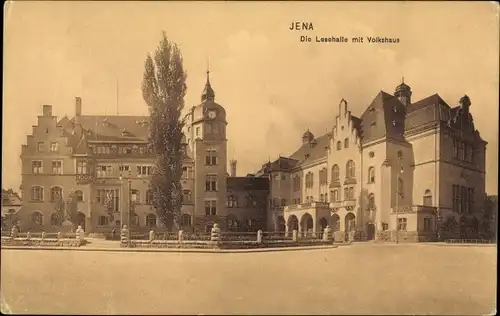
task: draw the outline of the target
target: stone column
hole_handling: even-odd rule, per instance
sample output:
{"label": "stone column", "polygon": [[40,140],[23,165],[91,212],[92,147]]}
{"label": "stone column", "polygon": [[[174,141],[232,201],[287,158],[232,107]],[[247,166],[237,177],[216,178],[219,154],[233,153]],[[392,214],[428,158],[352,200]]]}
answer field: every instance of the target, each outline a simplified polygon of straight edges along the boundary
{"label": "stone column", "polygon": [[293,230],[292,236],[293,240],[293,242],[298,242],[298,232],[297,230]]}
{"label": "stone column", "polygon": [[183,234],[183,230],[180,230],[178,233],[178,242],[181,243],[183,242],[183,236],[184,238]]}
{"label": "stone column", "polygon": [[153,241],[154,239],[154,231],[152,230],[150,230],[149,235],[149,241]]}
{"label": "stone column", "polygon": [[262,243],[262,230],[258,230],[257,235],[257,243]]}

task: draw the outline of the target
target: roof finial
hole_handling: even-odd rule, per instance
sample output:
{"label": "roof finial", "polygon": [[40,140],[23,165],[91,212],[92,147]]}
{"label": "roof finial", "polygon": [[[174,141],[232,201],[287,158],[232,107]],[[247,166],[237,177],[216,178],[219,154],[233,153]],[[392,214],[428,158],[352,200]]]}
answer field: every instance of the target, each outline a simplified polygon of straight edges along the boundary
{"label": "roof finial", "polygon": [[402,78],[402,82],[404,85],[404,75]]}

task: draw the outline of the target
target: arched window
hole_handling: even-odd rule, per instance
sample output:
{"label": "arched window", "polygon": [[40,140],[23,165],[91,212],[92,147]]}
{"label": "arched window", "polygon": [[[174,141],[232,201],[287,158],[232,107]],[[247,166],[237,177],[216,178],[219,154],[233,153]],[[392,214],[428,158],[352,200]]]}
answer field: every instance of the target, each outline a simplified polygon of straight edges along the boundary
{"label": "arched window", "polygon": [[375,197],[373,193],[371,193],[368,197],[368,209],[370,210],[374,210],[375,208]]}
{"label": "arched window", "polygon": [[51,214],[51,225],[54,226],[58,226],[62,224],[61,220],[61,216],[56,212]]}
{"label": "arched window", "polygon": [[187,214],[183,214],[182,217],[181,222],[183,227],[190,226],[191,224],[191,215]]}
{"label": "arched window", "polygon": [[349,178],[355,178],[355,164],[353,160],[349,160],[346,165],[346,177]]}
{"label": "arched window", "polygon": [[349,139],[347,138],[345,138],[344,143],[344,147],[347,148],[349,147]]}
{"label": "arched window", "polygon": [[135,189],[132,189],[131,192],[131,199],[133,203],[138,204],[140,203],[140,191]]}
{"label": "arched window", "polygon": [[306,203],[309,203],[309,196],[307,196],[306,199]]}
{"label": "arched window", "polygon": [[274,198],[273,203],[273,207],[279,207],[280,205],[279,199],[278,198]]}
{"label": "arched window", "polygon": [[152,214],[148,214],[146,217],[146,226],[147,228],[151,228],[156,227],[156,223],[157,219],[156,215]]}
{"label": "arched window", "polygon": [[39,186],[33,186],[31,190],[31,195],[30,197],[31,201],[40,201],[38,202],[44,201],[44,191],[43,187]]}
{"label": "arched window", "polygon": [[337,150],[341,150],[342,144],[341,146],[341,141],[337,141],[337,146],[336,144]]}
{"label": "arched window", "polygon": [[368,183],[375,183],[375,171],[374,167],[369,167],[368,172]]}
{"label": "arched window", "polygon": [[150,190],[149,189],[146,193],[146,204],[151,205],[153,204],[153,192]]}
{"label": "arched window", "polygon": [[426,206],[432,206],[432,195],[431,191],[427,189],[424,194],[423,199],[423,205]]}
{"label": "arched window", "polygon": [[229,219],[228,222],[228,227],[230,231],[238,231],[238,224],[237,220],[233,219]]}
{"label": "arched window", "polygon": [[41,212],[35,211],[31,216],[31,222],[36,225],[43,225],[43,214]]}
{"label": "arched window", "polygon": [[320,194],[320,202],[324,202],[324,195],[322,194]]}
{"label": "arched window", "polygon": [[332,182],[336,182],[339,181],[339,167],[336,163],[332,168],[331,174]]}
{"label": "arched window", "polygon": [[400,197],[403,197],[404,195],[404,186],[403,181],[399,176],[398,181],[398,193]]}
{"label": "arched window", "polygon": [[286,206],[286,199],[281,199],[281,206]]}
{"label": "arched window", "polygon": [[50,189],[50,201],[52,202],[56,201],[61,198],[62,198],[62,188],[58,186],[55,186]]}
{"label": "arched window", "polygon": [[344,189],[344,200],[348,200],[349,198],[349,190],[346,186]]}
{"label": "arched window", "polygon": [[75,198],[77,202],[83,202],[84,198],[83,196],[83,192],[80,190],[76,190],[74,193]]}

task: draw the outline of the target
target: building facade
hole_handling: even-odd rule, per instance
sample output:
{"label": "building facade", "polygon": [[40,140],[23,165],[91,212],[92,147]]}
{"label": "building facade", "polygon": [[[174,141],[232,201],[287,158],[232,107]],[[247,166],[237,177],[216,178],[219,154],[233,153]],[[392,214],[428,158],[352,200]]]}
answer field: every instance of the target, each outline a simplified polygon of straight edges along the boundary
{"label": "building facade", "polygon": [[[136,116],[94,116],[82,114],[82,100],[78,96],[75,100],[75,116],[71,119],[65,117],[60,120],[52,116],[52,105],[44,105],[42,115],[38,117],[38,123],[22,148],[22,182],[21,189],[24,202],[19,215],[21,229],[35,231],[55,231],[61,228],[61,211],[70,199],[75,199],[77,207],[77,223],[90,233],[107,233],[125,223],[135,230],[163,229],[152,203],[152,195],[149,186],[155,159],[148,147],[149,124],[148,117]],[[269,187],[268,178],[236,177],[236,161],[231,161],[231,176],[228,171],[226,127],[228,123],[225,108],[215,102],[215,93],[211,86],[207,71],[207,81],[201,97],[201,103],[191,108],[185,118],[183,172],[182,176],[183,202],[180,226],[186,231],[209,231],[214,223],[219,223],[223,230],[250,231],[265,228]]]}
{"label": "building facade", "polygon": [[457,106],[449,106],[437,93],[414,103],[411,99],[412,89],[403,82],[397,86],[393,95],[381,91],[360,116],[353,116],[346,100],[341,100],[331,131],[317,138],[308,130],[302,136],[302,145],[295,153],[264,165],[256,174],[270,176],[270,207],[268,215],[268,225],[289,232],[296,229],[301,233],[315,234],[328,225],[335,231],[348,232],[357,239],[391,239],[420,241],[457,236],[470,236],[479,233],[485,193],[485,158],[486,144],[475,127],[470,110],[471,102],[468,96],[461,97]]}

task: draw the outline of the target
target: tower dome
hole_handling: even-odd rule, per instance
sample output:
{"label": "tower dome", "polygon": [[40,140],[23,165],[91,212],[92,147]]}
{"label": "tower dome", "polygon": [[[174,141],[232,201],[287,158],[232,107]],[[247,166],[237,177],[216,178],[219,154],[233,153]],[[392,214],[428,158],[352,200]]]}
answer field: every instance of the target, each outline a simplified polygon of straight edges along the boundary
{"label": "tower dome", "polygon": [[394,95],[395,96],[406,106],[409,106],[411,103],[411,96],[412,94],[411,87],[404,83],[404,78],[403,76],[401,84],[396,87]]}
{"label": "tower dome", "polygon": [[303,134],[302,139],[303,143],[306,144],[304,143],[309,143],[314,140],[314,136],[309,130],[309,129]]}

